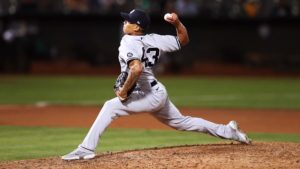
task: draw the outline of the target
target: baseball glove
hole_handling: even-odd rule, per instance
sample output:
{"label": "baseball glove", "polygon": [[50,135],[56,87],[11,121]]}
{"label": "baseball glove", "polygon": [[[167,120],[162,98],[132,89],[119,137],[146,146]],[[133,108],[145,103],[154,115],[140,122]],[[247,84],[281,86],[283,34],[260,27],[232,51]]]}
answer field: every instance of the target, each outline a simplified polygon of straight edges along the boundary
{"label": "baseball glove", "polygon": [[[121,72],[121,73],[116,80],[116,81],[113,87],[115,92],[119,90],[119,88],[121,88],[124,84],[128,76],[128,73],[126,72]],[[129,91],[128,89],[127,96],[130,96],[131,92],[132,93],[136,86],[136,85],[135,83]]]}

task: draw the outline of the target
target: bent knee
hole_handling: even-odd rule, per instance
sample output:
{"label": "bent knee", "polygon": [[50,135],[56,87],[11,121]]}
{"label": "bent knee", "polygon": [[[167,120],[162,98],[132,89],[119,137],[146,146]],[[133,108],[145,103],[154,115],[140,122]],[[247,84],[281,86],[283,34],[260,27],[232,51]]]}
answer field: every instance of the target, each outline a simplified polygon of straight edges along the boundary
{"label": "bent knee", "polygon": [[113,119],[115,119],[121,116],[129,115],[128,114],[124,109],[123,111],[121,104],[120,106],[118,98],[114,99],[109,100],[105,102],[102,108],[101,112],[102,112],[108,115]]}
{"label": "bent knee", "polygon": [[102,113],[110,114],[112,116],[117,116],[115,115],[115,111],[117,108],[115,102],[112,98],[111,100],[106,101],[103,106],[101,110]]}
{"label": "bent knee", "polygon": [[103,107],[110,108],[114,108],[116,104],[116,100],[115,99],[111,99],[111,100],[106,101],[103,106]]}

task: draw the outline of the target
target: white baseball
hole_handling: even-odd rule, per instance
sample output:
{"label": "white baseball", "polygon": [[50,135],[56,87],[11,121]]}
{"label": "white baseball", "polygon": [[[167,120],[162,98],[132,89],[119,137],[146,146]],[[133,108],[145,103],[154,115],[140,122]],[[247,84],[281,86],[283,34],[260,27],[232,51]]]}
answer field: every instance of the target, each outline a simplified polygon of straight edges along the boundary
{"label": "white baseball", "polygon": [[164,16],[164,20],[166,20],[166,21],[170,19],[172,19],[172,14],[168,13],[167,12]]}

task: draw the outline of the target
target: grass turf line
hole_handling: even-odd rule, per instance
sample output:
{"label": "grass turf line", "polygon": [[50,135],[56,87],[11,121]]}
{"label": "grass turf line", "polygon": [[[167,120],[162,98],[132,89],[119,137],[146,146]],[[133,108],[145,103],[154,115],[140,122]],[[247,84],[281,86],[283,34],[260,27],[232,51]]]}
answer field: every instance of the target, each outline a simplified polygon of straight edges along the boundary
{"label": "grass turf line", "polygon": [[[0,126],[0,161],[30,159],[54,156],[60,156],[70,152],[79,145],[87,133],[89,129],[75,128],[59,128],[37,127]],[[185,132],[165,130],[154,130],[132,129],[108,129],[103,135],[97,148],[97,152],[115,151],[119,151],[137,149],[156,147],[193,144],[205,144],[221,142],[229,142],[205,134],[201,134],[193,132]],[[249,137],[256,141],[267,141],[290,142],[300,142],[300,134],[278,134],[256,133],[250,133]]]}
{"label": "grass turf line", "polygon": [[[164,77],[159,79],[167,87],[170,98],[177,106],[192,107],[223,108],[271,108],[296,109],[300,109],[300,79],[286,78],[234,78],[230,77],[216,78],[182,77]],[[112,87],[116,77],[111,77],[103,76],[99,77],[69,76],[48,76],[44,77],[38,76],[2,76],[0,79],[0,104],[45,104],[74,105],[102,105],[105,101],[115,97]]]}

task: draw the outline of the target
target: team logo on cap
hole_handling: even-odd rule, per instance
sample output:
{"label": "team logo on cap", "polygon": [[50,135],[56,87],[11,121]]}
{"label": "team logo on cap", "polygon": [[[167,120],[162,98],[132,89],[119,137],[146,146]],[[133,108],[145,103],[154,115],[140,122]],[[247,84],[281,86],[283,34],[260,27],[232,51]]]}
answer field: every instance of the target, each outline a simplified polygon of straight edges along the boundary
{"label": "team logo on cap", "polygon": [[127,52],[127,57],[132,57],[133,55],[130,51],[128,54]]}

